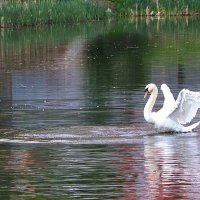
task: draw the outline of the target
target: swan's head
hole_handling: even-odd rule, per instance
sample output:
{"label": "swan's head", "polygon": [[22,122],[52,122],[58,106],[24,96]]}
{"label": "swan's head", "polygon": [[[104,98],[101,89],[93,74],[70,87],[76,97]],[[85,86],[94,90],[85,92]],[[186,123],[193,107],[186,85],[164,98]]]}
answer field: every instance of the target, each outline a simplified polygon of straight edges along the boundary
{"label": "swan's head", "polygon": [[155,84],[152,83],[148,84],[145,88],[144,93],[145,91],[144,99],[148,94],[149,93],[150,93],[157,88]]}

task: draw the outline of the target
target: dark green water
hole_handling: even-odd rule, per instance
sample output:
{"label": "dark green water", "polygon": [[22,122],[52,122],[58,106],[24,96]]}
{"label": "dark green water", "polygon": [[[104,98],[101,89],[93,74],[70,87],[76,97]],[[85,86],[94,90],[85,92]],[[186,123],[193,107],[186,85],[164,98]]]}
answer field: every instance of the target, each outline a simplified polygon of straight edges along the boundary
{"label": "dark green water", "polygon": [[[199,18],[147,19],[132,19],[134,20],[83,24],[85,25],[43,27],[39,28],[29,28],[21,30],[1,30],[0,57],[0,179],[0,199],[17,199],[21,200],[32,199],[118,199],[122,200],[153,199],[198,199],[200,195],[199,191],[200,183],[200,151],[199,147],[200,139],[199,135],[200,129],[193,133],[183,134],[159,134],[148,124],[143,120],[143,108],[146,102],[144,98],[144,86],[150,82],[155,82],[158,86],[164,82],[170,86],[175,97],[183,87],[200,92],[200,33]],[[159,97],[156,104],[156,110],[163,104],[163,93],[159,92]],[[194,121],[198,121],[200,117],[198,113]]]}

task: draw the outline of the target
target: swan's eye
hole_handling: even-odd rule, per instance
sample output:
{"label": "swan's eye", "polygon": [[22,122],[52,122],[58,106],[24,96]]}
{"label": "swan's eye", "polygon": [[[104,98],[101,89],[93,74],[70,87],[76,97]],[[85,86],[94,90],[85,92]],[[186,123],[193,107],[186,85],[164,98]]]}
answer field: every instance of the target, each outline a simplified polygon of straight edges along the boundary
{"label": "swan's eye", "polygon": [[144,91],[145,92],[149,92],[147,87]]}

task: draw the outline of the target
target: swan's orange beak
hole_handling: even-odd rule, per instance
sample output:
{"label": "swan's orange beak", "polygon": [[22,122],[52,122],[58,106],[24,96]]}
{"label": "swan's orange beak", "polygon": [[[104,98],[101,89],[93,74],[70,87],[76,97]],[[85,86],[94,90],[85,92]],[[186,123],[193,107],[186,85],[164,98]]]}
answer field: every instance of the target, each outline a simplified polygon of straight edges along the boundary
{"label": "swan's orange beak", "polygon": [[148,95],[148,89],[145,89],[145,93],[144,98]]}

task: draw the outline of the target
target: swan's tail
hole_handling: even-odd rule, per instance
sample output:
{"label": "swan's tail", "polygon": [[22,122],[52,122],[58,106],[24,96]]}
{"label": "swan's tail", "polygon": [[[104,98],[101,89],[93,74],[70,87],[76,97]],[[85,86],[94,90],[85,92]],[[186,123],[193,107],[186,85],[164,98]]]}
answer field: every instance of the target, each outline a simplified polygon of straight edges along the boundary
{"label": "swan's tail", "polygon": [[199,125],[200,125],[200,121],[198,122],[197,122],[187,127],[185,127],[186,131],[186,132],[190,132],[194,129]]}

